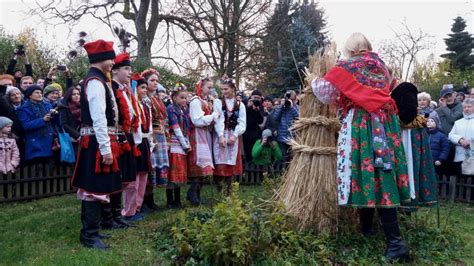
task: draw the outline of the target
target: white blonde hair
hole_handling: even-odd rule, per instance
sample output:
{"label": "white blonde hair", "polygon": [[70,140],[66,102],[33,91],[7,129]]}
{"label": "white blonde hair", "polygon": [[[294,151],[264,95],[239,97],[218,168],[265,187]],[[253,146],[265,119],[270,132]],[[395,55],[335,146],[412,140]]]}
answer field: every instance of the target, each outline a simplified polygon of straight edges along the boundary
{"label": "white blonde hair", "polygon": [[417,98],[418,100],[423,99],[427,99],[429,103],[430,101],[431,103],[431,97],[429,93],[423,92],[421,92],[417,94]]}
{"label": "white blonde hair", "polygon": [[346,41],[343,50],[343,54],[348,58],[356,54],[358,54],[364,51],[372,51],[372,46],[370,42],[362,33],[357,32],[352,34],[351,34],[349,38]]}
{"label": "white blonde hair", "polygon": [[471,98],[467,97],[463,102],[462,104],[463,106],[466,105],[473,105],[474,107],[474,98]]}

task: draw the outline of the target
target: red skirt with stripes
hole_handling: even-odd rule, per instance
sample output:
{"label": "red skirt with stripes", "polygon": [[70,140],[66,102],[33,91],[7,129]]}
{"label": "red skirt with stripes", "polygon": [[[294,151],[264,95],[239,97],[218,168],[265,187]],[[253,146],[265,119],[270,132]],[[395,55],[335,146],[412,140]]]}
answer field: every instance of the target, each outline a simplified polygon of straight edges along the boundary
{"label": "red skirt with stripes", "polygon": [[168,171],[168,182],[170,182],[178,184],[183,184],[187,182],[187,156],[185,155],[174,153],[169,153],[169,163],[170,165]]}

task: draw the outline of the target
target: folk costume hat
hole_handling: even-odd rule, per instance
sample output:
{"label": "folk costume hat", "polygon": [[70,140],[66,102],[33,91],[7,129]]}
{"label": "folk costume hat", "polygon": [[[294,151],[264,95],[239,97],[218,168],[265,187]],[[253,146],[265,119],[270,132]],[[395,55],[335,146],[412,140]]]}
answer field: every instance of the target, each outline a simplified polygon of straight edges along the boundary
{"label": "folk costume hat", "polygon": [[115,59],[114,61],[114,65],[112,69],[117,69],[124,66],[131,66],[130,57],[129,53],[125,52],[124,53],[118,54]]}
{"label": "folk costume hat", "polygon": [[[147,84],[146,80],[143,77],[140,73],[134,73],[131,78],[132,80],[136,81],[137,84],[136,85],[137,87],[143,84]],[[117,57],[118,59],[118,56]]]}
{"label": "folk costume hat", "polygon": [[418,113],[417,106],[418,108],[418,98],[417,100],[418,91],[417,87],[411,83],[407,82],[401,82],[391,93],[391,97],[395,100],[397,107],[399,111],[399,118],[403,123],[408,124],[414,120]]}
{"label": "folk costume hat", "polygon": [[95,41],[86,43],[83,47],[86,51],[87,52],[90,63],[95,63],[111,59],[115,59],[116,56],[113,47],[113,42],[109,41],[105,41],[101,39]]}

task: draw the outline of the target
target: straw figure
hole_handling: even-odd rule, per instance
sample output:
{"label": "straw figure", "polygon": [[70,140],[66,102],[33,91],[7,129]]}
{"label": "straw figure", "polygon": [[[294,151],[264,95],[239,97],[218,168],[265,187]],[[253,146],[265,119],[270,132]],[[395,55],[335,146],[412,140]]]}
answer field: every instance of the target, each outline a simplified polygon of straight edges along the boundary
{"label": "straw figure", "polygon": [[299,229],[313,228],[318,232],[325,231],[334,232],[337,228],[339,211],[337,198],[336,155],[337,135],[340,125],[337,115],[337,107],[321,103],[314,95],[309,84],[314,78],[321,77],[336,63],[337,55],[335,44],[319,50],[313,55],[309,57],[309,70],[306,68],[306,86],[302,100],[299,120],[295,121],[292,129],[295,133],[295,139],[291,142],[293,157],[283,178],[281,187],[277,190],[275,198],[283,203],[288,214],[296,219]]}

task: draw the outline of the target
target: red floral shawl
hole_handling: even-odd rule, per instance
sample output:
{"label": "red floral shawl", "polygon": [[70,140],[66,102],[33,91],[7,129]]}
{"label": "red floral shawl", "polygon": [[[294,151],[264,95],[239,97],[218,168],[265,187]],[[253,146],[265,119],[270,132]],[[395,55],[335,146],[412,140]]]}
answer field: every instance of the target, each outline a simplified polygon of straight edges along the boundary
{"label": "red floral shawl", "polygon": [[397,111],[394,100],[390,96],[390,76],[384,62],[379,57],[376,53],[368,52],[353,57],[347,60],[341,60],[332,68],[328,72],[323,78],[330,82],[340,91],[342,95],[349,99],[355,106],[359,106],[368,112],[375,112],[386,107]]}

